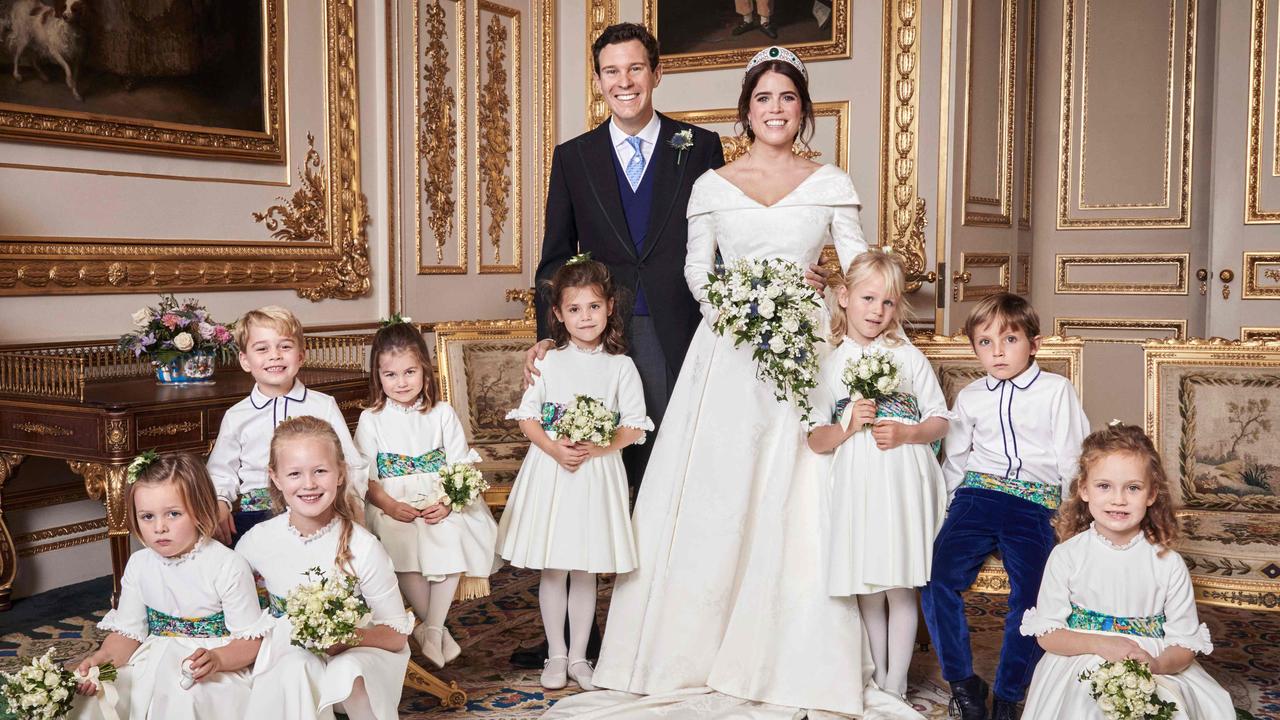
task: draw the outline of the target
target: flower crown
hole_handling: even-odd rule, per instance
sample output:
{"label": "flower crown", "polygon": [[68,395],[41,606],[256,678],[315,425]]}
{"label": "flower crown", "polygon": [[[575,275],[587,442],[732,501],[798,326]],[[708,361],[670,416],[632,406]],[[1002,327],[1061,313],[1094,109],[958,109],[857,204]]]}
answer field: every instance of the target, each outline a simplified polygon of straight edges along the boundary
{"label": "flower crown", "polygon": [[379,321],[379,327],[382,328],[401,323],[410,324],[412,323],[412,318],[408,316],[402,316],[398,313],[393,313],[390,317]]}
{"label": "flower crown", "polygon": [[126,480],[127,484],[131,485],[135,483],[144,472],[153,464],[160,459],[160,455],[154,449],[148,450],[137,456],[134,459],[127,468]]}
{"label": "flower crown", "polygon": [[571,256],[564,264],[568,266],[585,263],[592,260],[591,253],[592,252],[588,251]]}
{"label": "flower crown", "polygon": [[746,67],[747,71],[762,63],[770,61],[782,61],[790,64],[799,70],[807,83],[808,79],[807,70],[804,64],[796,54],[787,48],[775,45],[759,51],[749,62]]}

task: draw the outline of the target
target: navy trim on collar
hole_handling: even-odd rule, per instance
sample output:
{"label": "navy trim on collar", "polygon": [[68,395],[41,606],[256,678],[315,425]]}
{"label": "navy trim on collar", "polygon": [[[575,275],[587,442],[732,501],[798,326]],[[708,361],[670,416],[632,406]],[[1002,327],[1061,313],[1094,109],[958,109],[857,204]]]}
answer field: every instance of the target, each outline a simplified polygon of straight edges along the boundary
{"label": "navy trim on collar", "polygon": [[985,386],[987,390],[994,391],[1007,382],[1020,390],[1024,390],[1028,388],[1037,380],[1041,373],[1037,363],[1033,360],[1029,367],[1016,377],[1006,380],[998,380],[989,374],[985,378]]}
{"label": "navy trim on collar", "polygon": [[307,395],[307,388],[298,380],[296,380],[289,392],[279,398],[269,397],[262,393],[256,384],[252,390],[249,397],[250,402],[253,407],[258,410],[264,409],[270,404],[281,398],[297,402],[305,402]]}

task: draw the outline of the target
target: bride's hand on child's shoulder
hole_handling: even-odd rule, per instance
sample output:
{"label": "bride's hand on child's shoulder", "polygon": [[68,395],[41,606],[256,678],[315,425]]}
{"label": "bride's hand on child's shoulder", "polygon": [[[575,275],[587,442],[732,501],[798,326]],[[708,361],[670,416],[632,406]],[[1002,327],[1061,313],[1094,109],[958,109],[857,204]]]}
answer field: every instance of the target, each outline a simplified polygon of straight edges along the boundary
{"label": "bride's hand on child's shoulder", "polygon": [[534,384],[534,378],[541,374],[535,366],[536,361],[544,358],[548,350],[552,348],[554,344],[550,339],[543,339],[531,346],[527,352],[523,369],[524,381],[523,388],[527,388]]}
{"label": "bride's hand on child's shoulder", "polygon": [[575,472],[589,456],[589,452],[576,443],[562,438],[555,442],[552,454],[557,463],[571,472]]}

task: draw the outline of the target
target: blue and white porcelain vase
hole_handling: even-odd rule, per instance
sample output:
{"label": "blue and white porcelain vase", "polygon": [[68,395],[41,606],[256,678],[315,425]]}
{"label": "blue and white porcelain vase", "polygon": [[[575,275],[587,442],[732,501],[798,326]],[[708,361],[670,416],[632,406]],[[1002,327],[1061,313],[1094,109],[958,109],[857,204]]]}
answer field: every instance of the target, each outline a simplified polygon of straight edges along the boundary
{"label": "blue and white porcelain vase", "polygon": [[215,382],[212,377],[215,369],[215,357],[212,352],[198,351],[182,355],[166,363],[156,361],[152,363],[155,370],[158,383],[166,385],[209,384]]}

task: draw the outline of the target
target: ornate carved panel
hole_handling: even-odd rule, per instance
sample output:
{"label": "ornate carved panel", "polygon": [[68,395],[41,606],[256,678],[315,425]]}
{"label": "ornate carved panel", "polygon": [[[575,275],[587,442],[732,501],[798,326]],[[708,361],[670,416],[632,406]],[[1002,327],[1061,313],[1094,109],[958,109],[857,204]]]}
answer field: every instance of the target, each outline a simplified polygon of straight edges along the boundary
{"label": "ornate carved panel", "polygon": [[524,117],[521,92],[523,81],[521,14],[519,10],[485,0],[479,0],[475,25],[478,65],[473,92],[477,107],[475,148],[477,165],[476,242],[479,273],[518,273],[522,271],[523,205],[523,158],[521,144]]}
{"label": "ornate carved panel", "polygon": [[1245,182],[1246,192],[1245,222],[1250,223],[1280,223],[1280,98],[1280,24],[1277,20],[1280,4],[1275,0],[1252,0],[1247,161]]}
{"label": "ornate carved panel", "polygon": [[1244,257],[1244,283],[1242,297],[1246,299],[1271,299],[1280,298],[1280,252],[1245,252]]}
{"label": "ornate carved panel", "polygon": [[926,267],[925,237],[923,230],[925,200],[918,194],[918,139],[920,38],[922,18],[917,0],[884,0],[882,107],[880,150],[881,155],[879,241],[881,245],[892,247],[905,258],[909,278],[907,292],[919,290]]}
{"label": "ornate carved panel", "polygon": [[[1023,230],[1031,230],[1032,195],[1034,171],[1033,155],[1034,133],[1036,49],[1037,0],[1030,0],[1026,19],[1027,29],[1025,82],[1022,175],[1022,199],[1018,223],[1019,228]],[[1023,283],[1020,274],[1019,287]]]}
{"label": "ornate carved panel", "polygon": [[1014,164],[1015,70],[1017,51],[1017,0],[969,0],[967,10],[969,26],[966,34],[964,167],[963,180],[964,225],[1011,227]]}
{"label": "ornate carved panel", "polygon": [[605,28],[618,22],[618,0],[588,0],[586,16],[586,80],[587,102],[587,129],[594,128],[608,117],[609,112],[603,97],[598,91],[595,84],[595,72],[594,57],[591,46],[595,39],[602,33]]}
{"label": "ornate carved panel", "polygon": [[1055,292],[1061,294],[1187,295],[1188,291],[1188,271],[1189,255],[1185,253],[1167,253],[1163,254],[1116,254],[1094,255],[1056,254]]}
{"label": "ornate carved panel", "polygon": [[[1170,0],[1169,5],[1145,3],[1115,3],[1092,0],[1063,0],[1063,24],[1060,153],[1058,160],[1057,225],[1059,229],[1083,228],[1190,227],[1197,19],[1197,0]],[[1120,152],[1133,160],[1119,164],[1111,160]]]}
{"label": "ornate carved panel", "polygon": [[978,300],[1010,289],[1011,275],[1011,256],[1007,253],[961,253],[961,271],[971,273],[972,279],[967,283],[960,283],[955,286],[959,292],[958,301],[969,301]]}
{"label": "ornate carved panel", "polygon": [[453,0],[432,0],[413,4],[413,41],[416,64],[420,64],[420,81],[413,84],[413,98],[417,148],[414,181],[419,196],[415,205],[415,239],[418,274],[461,274],[467,271],[467,228],[468,176],[465,159],[469,128],[467,112],[467,2]]}
{"label": "ornate carved panel", "polygon": [[1080,317],[1057,317],[1054,321],[1054,334],[1064,336],[1079,336],[1090,342],[1109,343],[1143,344],[1150,339],[1169,339],[1182,340],[1186,339],[1187,320],[1181,319],[1092,318]]}

